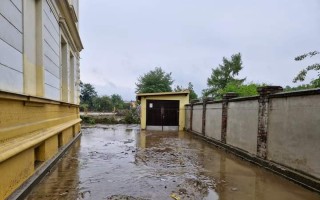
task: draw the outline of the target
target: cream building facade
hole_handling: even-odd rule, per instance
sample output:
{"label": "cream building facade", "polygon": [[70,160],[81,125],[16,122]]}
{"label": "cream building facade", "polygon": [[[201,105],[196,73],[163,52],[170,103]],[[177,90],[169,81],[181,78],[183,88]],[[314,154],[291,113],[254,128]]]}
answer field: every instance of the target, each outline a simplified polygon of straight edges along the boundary
{"label": "cream building facade", "polygon": [[1,176],[0,183],[0,199],[6,199],[24,183],[38,171],[46,166],[49,161],[56,158],[79,136],[80,131],[79,98],[80,91],[79,87],[80,79],[80,52],[83,48],[79,33],[79,0],[0,0],[0,7],[0,172]]}

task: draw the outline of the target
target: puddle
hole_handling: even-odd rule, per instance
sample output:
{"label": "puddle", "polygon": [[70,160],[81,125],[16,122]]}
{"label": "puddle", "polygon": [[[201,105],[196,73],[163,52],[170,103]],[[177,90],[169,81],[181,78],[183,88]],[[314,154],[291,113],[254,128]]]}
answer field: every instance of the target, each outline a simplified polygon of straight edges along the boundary
{"label": "puddle", "polygon": [[157,200],[178,199],[197,200],[201,199],[210,200],[233,200],[262,199],[319,200],[320,196],[274,174],[213,147],[205,142],[185,132],[154,132],[140,131],[139,126],[131,125],[98,125],[94,127],[82,129],[83,134],[81,138],[43,181],[35,187],[26,199],[30,200],[51,199],[123,199],[138,200],[153,199]]}

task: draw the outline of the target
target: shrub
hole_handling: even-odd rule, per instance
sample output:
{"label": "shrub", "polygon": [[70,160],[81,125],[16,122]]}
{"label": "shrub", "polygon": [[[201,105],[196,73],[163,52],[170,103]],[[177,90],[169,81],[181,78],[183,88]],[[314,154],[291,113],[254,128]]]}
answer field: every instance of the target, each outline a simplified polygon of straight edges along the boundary
{"label": "shrub", "polygon": [[136,109],[130,109],[132,110],[128,110],[127,113],[126,112],[123,122],[124,120],[125,124],[139,124],[140,122],[140,118],[138,114]]}

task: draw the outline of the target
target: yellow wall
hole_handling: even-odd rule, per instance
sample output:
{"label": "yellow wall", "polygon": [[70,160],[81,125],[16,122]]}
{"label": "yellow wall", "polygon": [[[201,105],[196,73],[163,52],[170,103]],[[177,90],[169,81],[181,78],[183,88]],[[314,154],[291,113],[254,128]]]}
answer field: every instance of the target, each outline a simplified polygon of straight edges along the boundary
{"label": "yellow wall", "polygon": [[68,143],[72,140],[73,136],[73,127],[72,127],[65,129],[62,133],[62,145],[64,145]]}
{"label": "yellow wall", "polygon": [[0,163],[0,172],[1,176],[0,181],[0,199],[4,199],[9,195],[20,185],[29,177],[31,176],[34,171],[34,154],[33,149],[29,149],[9,159],[4,162]]}
{"label": "yellow wall", "polygon": [[79,112],[78,107],[74,106],[54,104],[32,102],[26,101],[19,101],[3,99],[2,100],[0,95],[0,141],[12,138],[23,135],[27,133],[51,126],[57,125],[70,120],[79,118]]}
{"label": "yellow wall", "polygon": [[45,141],[45,160],[51,159],[58,151],[58,137],[59,136],[55,135]]}
{"label": "yellow wall", "polygon": [[[80,130],[79,108],[75,105],[52,101],[39,98],[2,92],[0,90],[0,172],[1,176],[0,181],[0,199],[5,199],[13,192],[37,170],[47,161],[54,157],[58,152],[59,134],[62,133],[62,147],[69,143],[75,137],[79,134]],[[36,159],[38,162],[35,164]]]}
{"label": "yellow wall", "polygon": [[180,109],[179,114],[179,130],[183,130],[183,129],[185,126],[185,105],[189,103],[189,95],[166,95],[164,96],[153,96],[141,97],[141,129],[146,129],[146,112],[147,108],[146,101],[149,100],[178,100],[180,101],[179,108]]}

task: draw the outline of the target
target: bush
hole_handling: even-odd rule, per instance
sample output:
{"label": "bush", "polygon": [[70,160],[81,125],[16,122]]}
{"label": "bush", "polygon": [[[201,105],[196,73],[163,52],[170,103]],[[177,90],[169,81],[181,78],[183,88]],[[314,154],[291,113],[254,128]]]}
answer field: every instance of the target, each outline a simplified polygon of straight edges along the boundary
{"label": "bush", "polygon": [[87,116],[80,116],[80,117],[84,123],[89,124],[95,124],[96,122],[94,118]]}
{"label": "bush", "polygon": [[110,117],[105,117],[103,118],[98,118],[94,121],[96,121],[96,123],[103,124],[116,124],[119,122],[113,117],[108,118]]}
{"label": "bush", "polygon": [[125,115],[124,120],[123,120],[125,124],[140,124],[140,118],[138,114],[136,109],[131,109],[130,111],[129,109]]}

